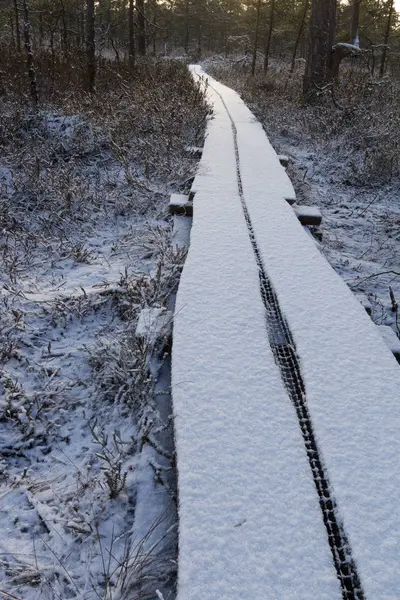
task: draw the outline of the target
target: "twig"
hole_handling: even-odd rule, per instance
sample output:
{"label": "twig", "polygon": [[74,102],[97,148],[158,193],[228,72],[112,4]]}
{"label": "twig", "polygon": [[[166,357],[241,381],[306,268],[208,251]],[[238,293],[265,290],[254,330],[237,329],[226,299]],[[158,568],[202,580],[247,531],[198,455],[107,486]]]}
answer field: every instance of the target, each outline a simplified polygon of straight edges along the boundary
{"label": "twig", "polygon": [[389,286],[389,292],[392,305],[392,310],[393,312],[397,312],[398,310],[398,304],[394,295],[394,293],[392,287]]}
{"label": "twig", "polygon": [[0,594],[2,594],[7,598],[9,598],[13,600],[22,600],[22,599],[10,593],[6,592],[2,590],[0,590]]}
{"label": "twig", "polygon": [[388,270],[390,271],[386,271],[373,274],[362,279],[354,285],[355,285],[356,288],[358,286],[365,281],[376,277],[388,274],[391,274],[395,276],[396,277],[400,276],[400,272],[392,271],[394,270]]}

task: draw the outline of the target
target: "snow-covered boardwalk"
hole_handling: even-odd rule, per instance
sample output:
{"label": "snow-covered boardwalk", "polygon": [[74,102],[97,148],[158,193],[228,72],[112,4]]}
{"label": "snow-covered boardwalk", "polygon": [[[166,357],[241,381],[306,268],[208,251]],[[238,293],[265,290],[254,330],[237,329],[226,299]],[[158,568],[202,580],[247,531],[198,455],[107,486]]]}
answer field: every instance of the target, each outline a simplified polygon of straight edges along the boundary
{"label": "snow-covered boardwalk", "polygon": [[[400,369],[364,310],[314,246],[284,198],[293,197],[293,188],[262,128],[235,92],[210,79],[209,98],[214,106],[214,116],[208,126],[202,161],[194,183],[194,216],[190,249],[179,288],[174,325],[172,381],[179,480],[180,511],[178,600],[251,600],[400,599],[400,468]],[[202,71],[195,66],[194,77]]]}

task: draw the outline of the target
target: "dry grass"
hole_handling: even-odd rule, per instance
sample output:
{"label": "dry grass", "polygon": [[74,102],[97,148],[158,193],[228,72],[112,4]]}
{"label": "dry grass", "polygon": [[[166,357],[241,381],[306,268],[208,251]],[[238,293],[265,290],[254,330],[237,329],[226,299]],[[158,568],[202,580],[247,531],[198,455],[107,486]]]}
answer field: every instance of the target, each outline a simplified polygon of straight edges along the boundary
{"label": "dry grass", "polygon": [[298,63],[297,70],[291,75],[288,63],[278,60],[272,60],[269,75],[258,74],[253,78],[249,74],[247,65],[242,66],[236,61],[211,62],[210,69],[213,75],[238,91],[246,102],[262,121],[268,133],[275,140],[282,136],[288,138],[293,142],[301,141],[303,145],[318,143],[322,149],[326,147],[334,160],[347,162],[347,167],[342,175],[344,183],[355,185],[371,185],[400,180],[400,161],[399,156],[400,124],[399,83],[388,78],[373,79],[363,64],[343,65],[339,84],[321,92],[319,105],[310,106],[305,104],[302,95],[302,61]]}
{"label": "dry grass", "polygon": [[[185,65],[174,61],[147,62],[133,73],[123,64],[102,63],[94,96],[84,90],[84,63],[78,55],[69,64],[45,54],[36,57],[41,102],[37,110],[30,104],[24,64],[4,47],[0,53],[0,300],[0,421],[3,437],[0,446],[0,485],[3,499],[15,491],[18,501],[2,504],[2,518],[11,521],[10,539],[25,540],[32,553],[20,560],[12,543],[0,561],[0,573],[3,583],[0,593],[26,598],[116,598],[153,597],[156,586],[173,586],[176,568],[173,527],[175,506],[166,484],[173,485],[173,422],[159,415],[157,372],[164,357],[156,358],[158,348],[135,341],[135,330],[140,308],[167,306],[179,280],[185,253],[173,251],[166,207],[169,192],[183,190],[197,163],[185,155],[185,145],[201,145],[207,111],[203,93],[193,83]],[[146,525],[134,511],[141,480],[136,474],[144,454],[157,457],[148,466],[147,481],[154,486],[156,500],[149,493],[146,502],[160,516],[142,540]],[[19,501],[34,516],[33,525],[19,529]],[[58,487],[45,507],[40,492]],[[167,520],[161,508],[164,496],[170,505]],[[49,506],[54,513],[50,524],[46,511]],[[62,527],[63,544],[55,528]],[[5,516],[10,510],[17,518]]]}

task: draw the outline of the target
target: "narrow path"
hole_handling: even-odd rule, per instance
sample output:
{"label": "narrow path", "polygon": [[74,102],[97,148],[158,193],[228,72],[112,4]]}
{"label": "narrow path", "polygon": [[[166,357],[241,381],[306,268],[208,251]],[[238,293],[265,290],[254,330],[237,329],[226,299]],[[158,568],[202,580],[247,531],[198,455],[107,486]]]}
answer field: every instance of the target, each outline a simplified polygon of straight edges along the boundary
{"label": "narrow path", "polygon": [[317,492],[334,564],[342,590],[343,600],[363,600],[364,596],[349,542],[342,523],[337,514],[337,506],[330,487],[327,471],[322,462],[320,455],[308,409],[305,385],[302,377],[300,361],[291,331],[281,311],[278,299],[265,268],[255,235],[244,193],[241,172],[237,128],[229,110],[221,94],[210,84],[210,86],[220,98],[228,115],[231,125],[235,151],[237,186],[242,207],[259,274],[261,296],[266,312],[266,325],[269,342],[287,392],[296,410],[310,466]]}
{"label": "narrow path", "polygon": [[236,93],[209,78],[208,95],[214,107],[214,117],[209,121],[203,155],[192,189],[195,193],[191,243],[177,296],[172,363],[172,387],[175,422],[179,496],[179,545],[178,600],[241,600],[248,597],[254,600],[397,600],[400,596],[400,504],[398,500],[400,472],[396,467],[400,453],[400,370],[366,313],[304,232],[284,198],[293,197],[294,190],[263,130]]}
{"label": "narrow path", "polygon": [[295,411],[288,398],[265,331],[265,309],[260,294],[260,281],[237,187],[235,151],[229,119],[218,96],[214,95],[215,114],[209,125],[202,161],[192,189],[197,189],[190,248],[178,291],[173,333],[172,381],[179,491],[179,545],[178,600],[241,600],[246,597],[256,600],[310,600],[310,589],[319,600],[339,600],[342,596],[328,544],[315,489]]}

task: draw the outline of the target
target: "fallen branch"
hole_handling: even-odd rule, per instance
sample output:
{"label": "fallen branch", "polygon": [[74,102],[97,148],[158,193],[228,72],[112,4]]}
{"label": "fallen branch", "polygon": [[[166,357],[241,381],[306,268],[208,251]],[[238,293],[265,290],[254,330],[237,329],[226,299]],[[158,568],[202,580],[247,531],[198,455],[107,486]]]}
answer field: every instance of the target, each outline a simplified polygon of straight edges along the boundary
{"label": "fallen branch", "polygon": [[4,597],[9,598],[13,600],[22,600],[22,599],[12,594],[2,590],[0,590],[0,594],[4,595]]}
{"label": "fallen branch", "polygon": [[400,272],[389,270],[390,271],[386,271],[378,273],[373,274],[362,279],[357,283],[356,282],[355,287],[359,286],[362,283],[367,280],[384,275],[391,274],[395,276],[396,277],[400,276]]}

